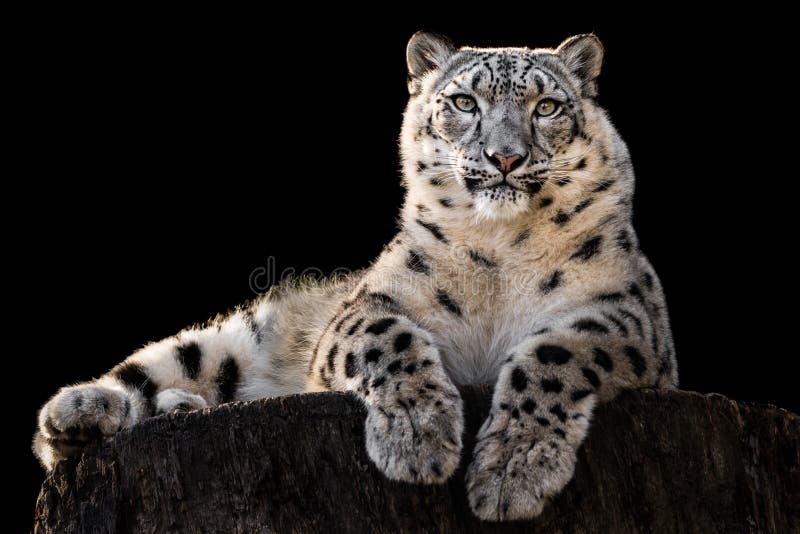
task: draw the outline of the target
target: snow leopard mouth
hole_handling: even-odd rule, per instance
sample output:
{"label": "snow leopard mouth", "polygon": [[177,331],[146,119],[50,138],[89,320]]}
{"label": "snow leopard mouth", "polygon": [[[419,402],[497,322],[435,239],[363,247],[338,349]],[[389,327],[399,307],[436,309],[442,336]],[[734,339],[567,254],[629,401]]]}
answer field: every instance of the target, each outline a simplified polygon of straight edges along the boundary
{"label": "snow leopard mouth", "polygon": [[544,182],[540,181],[529,182],[525,184],[515,184],[506,179],[496,184],[485,186],[475,187],[474,192],[483,191],[493,192],[514,191],[522,192],[530,195],[534,195],[540,191],[543,186]]}
{"label": "snow leopard mouth", "polygon": [[476,192],[481,191],[488,191],[492,192],[501,191],[514,191],[527,192],[526,188],[513,184],[504,178],[501,182],[491,185],[484,186],[480,186],[474,189]]}

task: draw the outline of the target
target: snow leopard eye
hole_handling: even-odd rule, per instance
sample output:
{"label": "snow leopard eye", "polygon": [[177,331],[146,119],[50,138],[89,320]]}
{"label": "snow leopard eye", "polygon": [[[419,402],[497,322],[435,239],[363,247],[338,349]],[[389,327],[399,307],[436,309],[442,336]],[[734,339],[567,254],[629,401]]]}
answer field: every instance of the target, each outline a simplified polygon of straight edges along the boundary
{"label": "snow leopard eye", "polygon": [[551,99],[543,99],[537,104],[536,109],[536,114],[541,117],[544,117],[552,115],[558,110],[559,104],[555,101]]}
{"label": "snow leopard eye", "polygon": [[455,105],[460,111],[473,113],[476,110],[477,106],[475,99],[473,97],[466,95],[461,94],[453,96],[453,101]]}

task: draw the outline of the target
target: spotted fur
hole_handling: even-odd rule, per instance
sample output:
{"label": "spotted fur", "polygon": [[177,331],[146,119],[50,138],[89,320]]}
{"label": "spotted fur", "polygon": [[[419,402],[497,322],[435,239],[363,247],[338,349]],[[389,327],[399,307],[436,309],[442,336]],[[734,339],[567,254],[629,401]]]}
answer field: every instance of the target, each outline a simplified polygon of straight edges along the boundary
{"label": "spotted fur", "polygon": [[595,404],[613,398],[621,388],[676,386],[678,373],[660,280],[638,246],[630,211],[634,177],[627,148],[594,98],[604,49],[592,34],[572,37],[555,49],[458,49],[442,37],[420,32],[410,40],[407,51],[410,98],[402,126],[401,147],[406,194],[399,235],[368,270],[321,284],[286,284],[204,327],[190,328],[138,351],[98,380],[61,389],[40,411],[34,451],[48,470],[98,435],[109,435],[157,413],[213,406],[225,402],[309,391],[348,390],[367,405],[366,446],[370,458],[390,478],[415,483],[442,483],[459,465],[463,427],[462,407],[456,384],[495,383],[492,410],[480,431],[466,478],[468,498],[474,512],[486,521],[531,518],[572,478],[578,448],[586,435]]}

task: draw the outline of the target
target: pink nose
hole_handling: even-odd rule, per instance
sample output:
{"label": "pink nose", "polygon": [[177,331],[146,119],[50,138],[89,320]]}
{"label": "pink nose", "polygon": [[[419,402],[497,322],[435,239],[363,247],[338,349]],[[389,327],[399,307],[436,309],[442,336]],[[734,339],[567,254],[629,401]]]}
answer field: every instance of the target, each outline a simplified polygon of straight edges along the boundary
{"label": "pink nose", "polygon": [[497,153],[491,154],[491,155],[484,151],[484,154],[488,161],[505,175],[521,165],[526,155],[515,154],[507,156]]}

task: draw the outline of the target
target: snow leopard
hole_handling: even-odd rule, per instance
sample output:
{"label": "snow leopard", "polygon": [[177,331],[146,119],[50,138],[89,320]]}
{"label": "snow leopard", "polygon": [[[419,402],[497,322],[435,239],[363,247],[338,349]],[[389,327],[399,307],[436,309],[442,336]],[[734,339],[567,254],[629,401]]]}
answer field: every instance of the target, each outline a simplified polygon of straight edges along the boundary
{"label": "snow leopard", "polygon": [[661,282],[640,248],[632,223],[633,171],[629,151],[596,97],[605,48],[594,34],[572,36],[555,48],[459,48],[438,33],[418,32],[409,40],[406,51],[409,98],[402,124],[400,147],[405,194],[396,235],[369,268],[319,283],[284,283],[224,315],[138,350],[98,379],[61,388],[40,410],[33,449],[47,471],[63,459],[78,455],[89,441],[114,434],[158,414],[211,407],[230,402],[320,391],[348,391],[366,405],[365,444],[369,458],[389,479],[419,484],[441,484],[448,480],[461,463],[464,416],[458,385],[492,384],[491,411],[480,429],[472,457],[465,460],[465,486],[472,511],[484,521],[531,519],[570,481],[596,405],[628,388],[677,387],[677,364]]}

